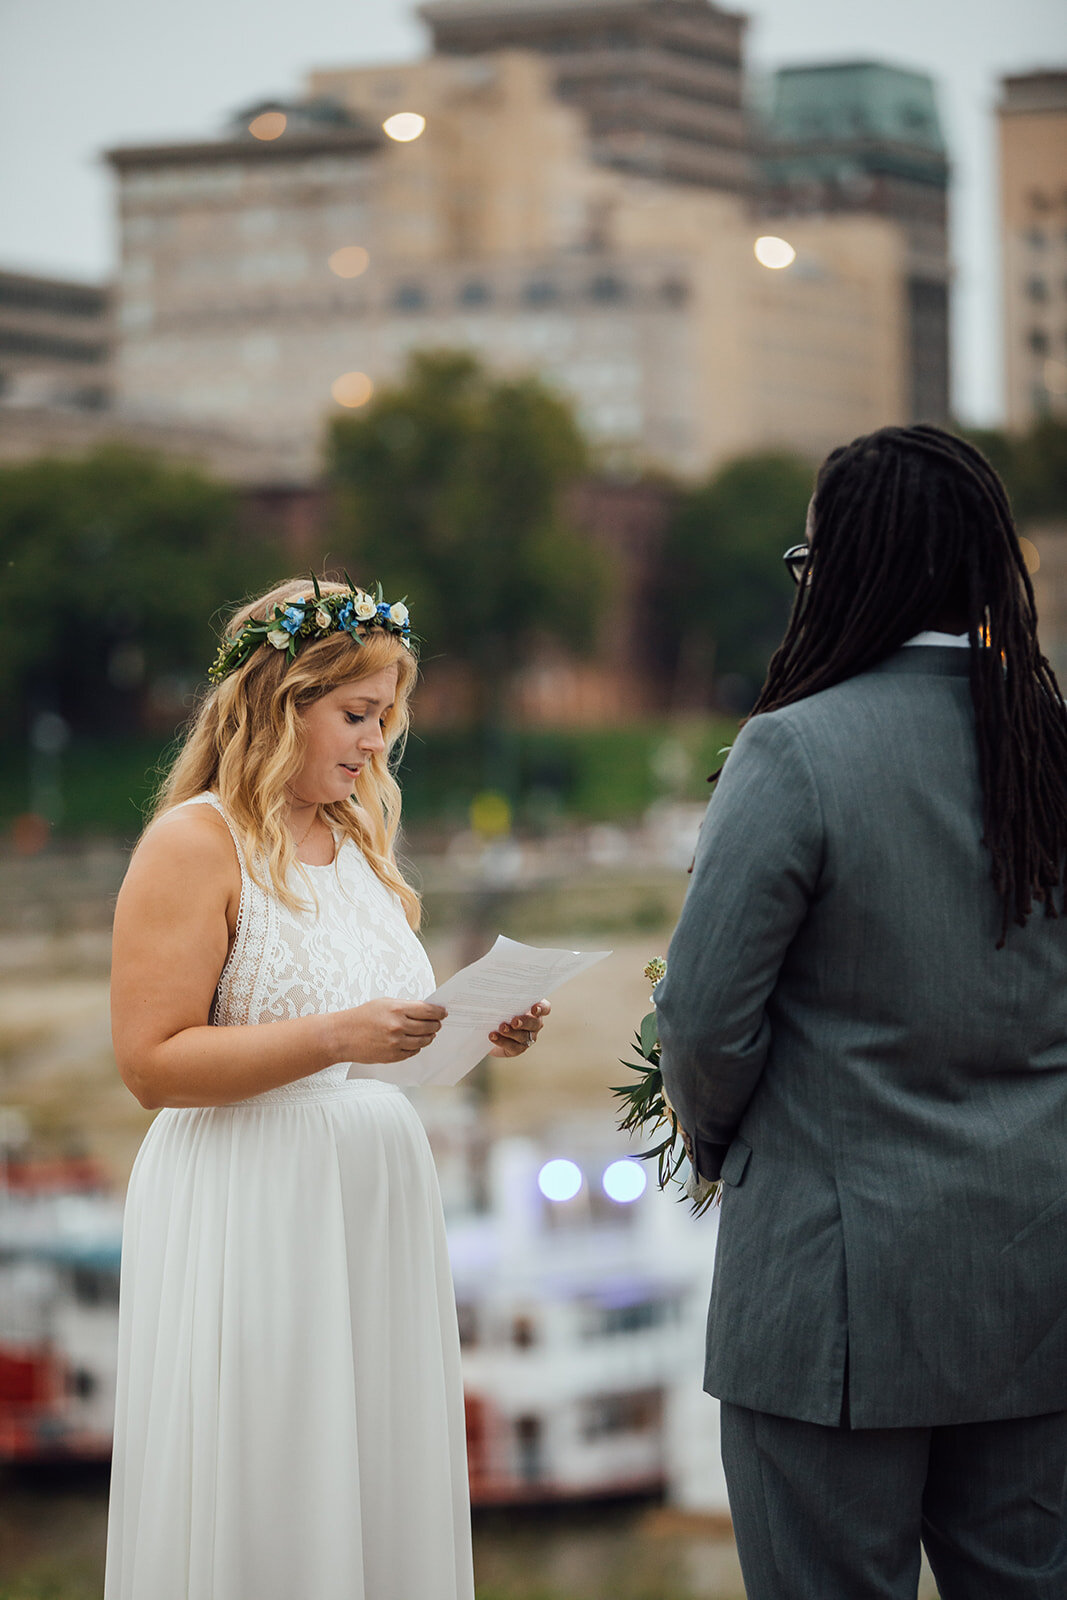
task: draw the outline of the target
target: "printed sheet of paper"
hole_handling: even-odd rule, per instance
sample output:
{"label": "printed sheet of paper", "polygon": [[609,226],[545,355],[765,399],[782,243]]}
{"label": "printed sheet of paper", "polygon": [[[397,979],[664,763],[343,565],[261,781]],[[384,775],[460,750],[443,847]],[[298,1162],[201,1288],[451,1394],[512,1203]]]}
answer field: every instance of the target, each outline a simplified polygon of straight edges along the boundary
{"label": "printed sheet of paper", "polygon": [[612,954],[609,950],[589,953],[527,946],[501,935],[488,953],[444,982],[427,1000],[446,1007],[449,1013],[434,1041],[408,1061],[376,1067],[374,1076],[405,1085],[455,1085],[492,1049],[487,1035],[502,1023],[528,1010],[534,1003]]}

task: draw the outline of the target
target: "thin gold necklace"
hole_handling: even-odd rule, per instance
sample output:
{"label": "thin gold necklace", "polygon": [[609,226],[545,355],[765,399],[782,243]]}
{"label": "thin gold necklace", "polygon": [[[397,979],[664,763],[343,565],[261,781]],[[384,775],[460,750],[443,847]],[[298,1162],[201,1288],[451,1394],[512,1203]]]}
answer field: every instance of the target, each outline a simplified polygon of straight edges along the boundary
{"label": "thin gold necklace", "polygon": [[294,839],[294,850],[299,850],[309,835],[318,818],[318,808],[316,804],[313,810],[311,819],[303,835],[298,840]]}

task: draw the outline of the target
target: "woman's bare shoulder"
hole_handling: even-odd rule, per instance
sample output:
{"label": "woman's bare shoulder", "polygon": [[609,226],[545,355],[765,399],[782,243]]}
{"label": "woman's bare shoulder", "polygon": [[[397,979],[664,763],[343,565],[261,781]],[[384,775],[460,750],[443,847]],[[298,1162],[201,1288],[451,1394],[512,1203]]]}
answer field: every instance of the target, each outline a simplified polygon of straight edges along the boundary
{"label": "woman's bare shoulder", "polygon": [[176,807],[162,813],[153,820],[139,842],[131,861],[128,877],[138,878],[162,876],[180,878],[188,886],[191,881],[210,879],[239,880],[240,874],[234,842],[226,822],[214,806],[203,803]]}

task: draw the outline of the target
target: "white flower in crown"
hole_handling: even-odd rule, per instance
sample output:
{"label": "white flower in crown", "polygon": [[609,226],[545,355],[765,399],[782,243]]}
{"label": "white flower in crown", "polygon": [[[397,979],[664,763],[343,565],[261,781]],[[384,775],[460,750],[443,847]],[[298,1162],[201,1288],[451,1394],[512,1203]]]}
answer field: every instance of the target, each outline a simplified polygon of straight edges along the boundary
{"label": "white flower in crown", "polygon": [[408,608],[401,602],[397,602],[391,606],[389,613],[391,621],[396,625],[401,627],[407,623],[409,618]]}
{"label": "white flower in crown", "polygon": [[287,649],[291,642],[291,635],[284,629],[276,628],[267,633],[267,640],[274,648],[280,650]]}
{"label": "white flower in crown", "polygon": [[325,632],[332,628],[333,624],[333,620],[329,611],[320,606],[315,610],[313,620],[318,629]]}
{"label": "white flower in crown", "polygon": [[364,593],[358,592],[353,602],[353,609],[358,620],[364,621],[374,617],[377,611],[377,604],[372,598]]}

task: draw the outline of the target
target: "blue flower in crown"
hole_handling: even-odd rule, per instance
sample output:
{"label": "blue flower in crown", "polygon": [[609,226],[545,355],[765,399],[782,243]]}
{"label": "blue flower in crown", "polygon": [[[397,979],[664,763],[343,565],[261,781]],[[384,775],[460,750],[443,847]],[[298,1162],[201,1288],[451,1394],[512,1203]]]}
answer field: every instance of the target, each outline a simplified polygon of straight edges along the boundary
{"label": "blue flower in crown", "polygon": [[305,612],[301,607],[290,605],[285,607],[283,614],[278,621],[278,626],[291,635],[296,633],[304,622]]}
{"label": "blue flower in crown", "polygon": [[352,601],[346,600],[337,613],[337,620],[340,628],[350,632],[354,631],[356,624],[354,608]]}
{"label": "blue flower in crown", "polygon": [[389,619],[391,608],[389,604],[383,601],[377,605],[377,615],[384,619]]}

